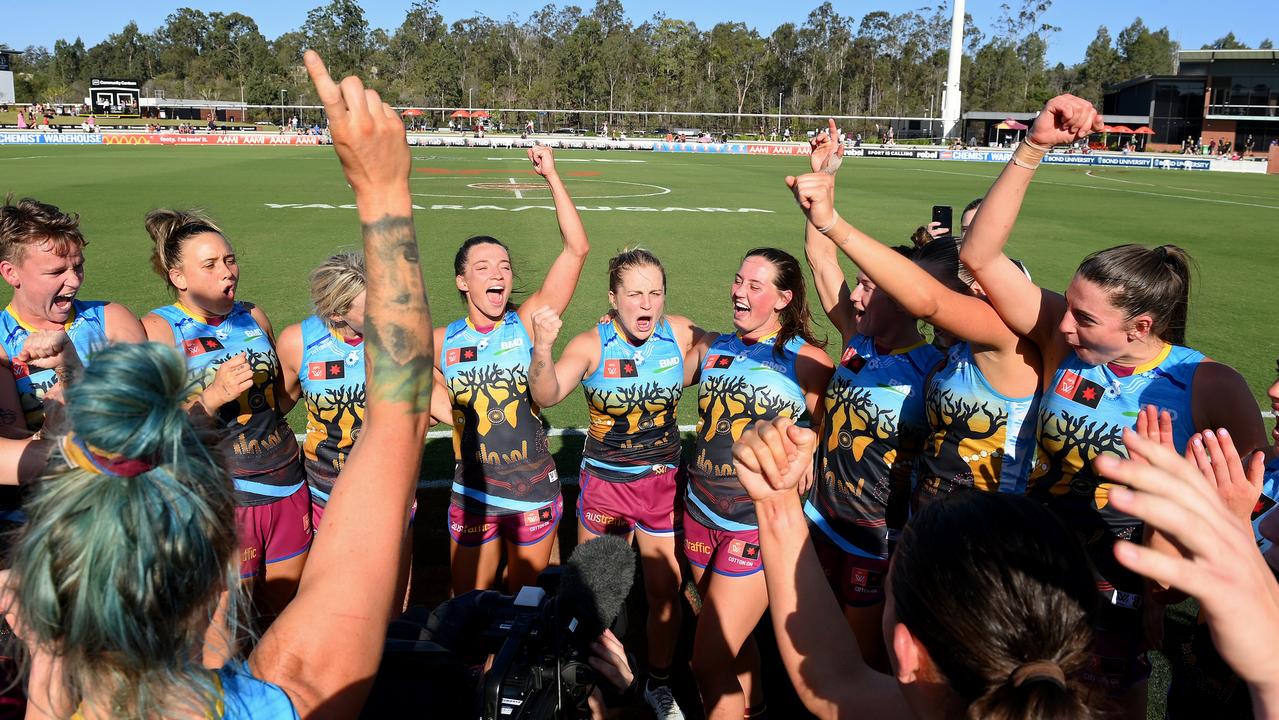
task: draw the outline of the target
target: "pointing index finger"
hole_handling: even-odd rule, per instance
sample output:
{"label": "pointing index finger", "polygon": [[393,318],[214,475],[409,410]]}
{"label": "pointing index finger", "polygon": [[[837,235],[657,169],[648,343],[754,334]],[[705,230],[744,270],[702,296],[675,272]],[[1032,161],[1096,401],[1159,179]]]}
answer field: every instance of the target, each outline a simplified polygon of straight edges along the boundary
{"label": "pointing index finger", "polygon": [[342,94],[337,84],[331,77],[323,61],[315,50],[307,50],[304,54],[304,63],[321,101],[330,117],[346,109]]}

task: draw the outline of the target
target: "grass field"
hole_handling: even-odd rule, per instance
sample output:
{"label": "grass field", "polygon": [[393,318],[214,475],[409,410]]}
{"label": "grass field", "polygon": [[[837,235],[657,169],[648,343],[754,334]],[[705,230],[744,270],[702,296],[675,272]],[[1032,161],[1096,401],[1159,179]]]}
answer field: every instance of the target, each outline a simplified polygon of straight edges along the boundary
{"label": "grass field", "polygon": [[[0,192],[35,197],[80,214],[89,243],[84,297],[118,300],[140,313],[169,301],[162,281],[151,272],[142,217],[152,208],[203,206],[224,225],[241,255],[241,296],[264,307],[278,330],[308,314],[306,279],[311,268],[333,250],[359,245],[355,210],[333,207],[353,202],[331,148],[236,148],[0,146]],[[1040,169],[1010,244],[1010,253],[1026,262],[1041,285],[1061,290],[1086,252],[1121,243],[1174,243],[1187,249],[1197,261],[1189,334],[1191,344],[1242,371],[1259,397],[1271,380],[1279,342],[1265,309],[1273,304],[1273,281],[1279,258],[1273,227],[1279,219],[1279,177],[1144,170],[1092,170],[1046,166]],[[805,159],[580,151],[559,153],[561,173],[577,199],[594,247],[560,340],[588,327],[606,307],[606,262],[615,249],[639,243],[657,252],[669,271],[668,308],[713,329],[730,327],[728,287],[740,256],[750,247],[773,244],[798,254],[802,251],[801,217],[781,179],[806,167]],[[520,287],[534,290],[561,244],[546,190],[477,189],[469,186],[539,182],[518,150],[416,148],[414,152],[416,217],[435,320],[441,324],[460,316],[463,308],[453,289],[451,260],[458,243],[472,234],[493,234],[512,246]],[[840,214],[881,240],[897,244],[927,219],[932,204],[962,205],[986,191],[998,165],[882,159],[851,159],[840,174]],[[576,395],[545,413],[555,426],[581,426],[585,405]],[[681,421],[693,422],[693,403],[683,403]]]}
{"label": "grass field", "polygon": [[[89,244],[84,298],[119,300],[140,313],[170,301],[163,283],[149,268],[150,243],[141,221],[155,207],[205,207],[224,225],[241,256],[241,297],[262,305],[278,330],[308,314],[306,279],[311,268],[335,249],[357,247],[360,237],[353,201],[331,148],[0,146],[0,192],[35,197],[81,214]],[[1189,333],[1192,344],[1241,371],[1259,398],[1272,380],[1279,339],[1273,329],[1274,277],[1279,265],[1279,177],[1142,170],[1093,170],[1047,166],[1040,169],[1010,246],[1010,254],[1025,261],[1041,284],[1060,291],[1087,252],[1121,243],[1178,244],[1197,260]],[[729,284],[740,257],[752,246],[771,245],[802,253],[801,217],[782,179],[806,168],[806,159],[579,151],[558,153],[560,171],[579,204],[594,248],[560,341],[590,326],[605,308],[607,257],[625,245],[643,244],[662,257],[669,274],[668,308],[713,329],[730,329]],[[518,150],[415,148],[413,186],[427,283],[437,324],[462,316],[462,305],[453,289],[452,255],[461,241],[472,234],[493,234],[512,246],[520,287],[534,290],[561,245],[546,191],[501,189],[539,182]],[[960,207],[986,191],[999,165],[851,158],[841,171],[839,209],[844,217],[886,243],[903,243],[936,203]],[[556,427],[582,426],[586,411],[579,392],[545,413]],[[451,475],[448,441],[429,442],[423,474],[428,480]],[[552,442],[562,473],[576,467],[580,439]],[[442,536],[433,540],[428,565],[438,573],[446,566]],[[1151,717],[1159,717],[1161,675],[1153,683]],[[684,402],[680,421],[693,423],[695,403]],[[439,507],[425,525],[444,527]],[[818,331],[835,336],[824,320]]]}

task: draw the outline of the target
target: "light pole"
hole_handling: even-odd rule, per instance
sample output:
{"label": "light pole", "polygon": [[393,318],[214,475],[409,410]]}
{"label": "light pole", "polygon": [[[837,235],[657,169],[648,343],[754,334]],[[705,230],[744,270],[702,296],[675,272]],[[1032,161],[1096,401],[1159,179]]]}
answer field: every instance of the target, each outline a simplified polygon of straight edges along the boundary
{"label": "light pole", "polygon": [[475,89],[470,87],[468,90],[468,120],[472,120],[471,124],[474,125],[473,118],[470,117],[472,113],[472,95]]}
{"label": "light pole", "polygon": [[285,110],[284,106],[285,98],[285,91],[283,88],[280,92],[281,96],[281,132],[285,131],[284,130],[285,124]]}

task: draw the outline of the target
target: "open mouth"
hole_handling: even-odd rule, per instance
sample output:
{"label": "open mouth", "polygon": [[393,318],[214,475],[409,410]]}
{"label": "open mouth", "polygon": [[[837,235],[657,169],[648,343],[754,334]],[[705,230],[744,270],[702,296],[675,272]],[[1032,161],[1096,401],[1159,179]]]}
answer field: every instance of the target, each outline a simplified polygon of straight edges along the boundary
{"label": "open mouth", "polygon": [[486,291],[486,296],[489,302],[494,305],[502,304],[505,288],[499,285],[494,286],[490,286]]}
{"label": "open mouth", "polygon": [[72,309],[75,296],[74,294],[56,295],[53,300],[53,307],[60,311],[69,311]]}
{"label": "open mouth", "polygon": [[236,283],[230,283],[223,286],[222,291],[221,291],[224,297],[228,299],[234,299],[236,293],[237,285]]}
{"label": "open mouth", "polygon": [[749,306],[743,302],[739,301],[734,301],[734,319],[740,319],[746,317],[750,312]]}
{"label": "open mouth", "polygon": [[646,333],[652,330],[653,324],[653,320],[652,316],[639,316],[635,322],[636,330],[641,333]]}

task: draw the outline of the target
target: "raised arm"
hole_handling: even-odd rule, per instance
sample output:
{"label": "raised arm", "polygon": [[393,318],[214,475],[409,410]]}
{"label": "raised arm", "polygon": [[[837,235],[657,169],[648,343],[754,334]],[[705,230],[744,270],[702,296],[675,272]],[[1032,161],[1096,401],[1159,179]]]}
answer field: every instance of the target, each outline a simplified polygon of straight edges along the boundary
{"label": "raised arm", "polygon": [[532,320],[536,331],[529,377],[530,395],[539,407],[549,407],[557,404],[576,388],[585,377],[593,364],[593,356],[598,357],[599,344],[597,331],[593,328],[573,338],[565,348],[558,363],[552,359],[552,348],[562,326],[562,321],[557,313],[547,305],[533,311]]}
{"label": "raised arm", "polygon": [[1018,215],[1028,187],[1042,157],[1055,145],[1068,144],[1101,128],[1102,118],[1088,101],[1069,95],[1063,95],[1051,99],[1036,119],[1026,139],[1018,148],[986,195],[967,233],[961,252],[961,260],[977,280],[1005,323],[1016,333],[1031,338],[1042,350],[1059,349],[1062,342],[1056,328],[1065,310],[1064,297],[1037,287],[1003,252]]}
{"label": "raised arm", "polygon": [[[841,335],[843,346],[857,333],[856,313],[852,305],[850,289],[838,261],[838,250],[811,222],[805,221],[805,254],[819,299],[828,318]],[[842,137],[832,118],[828,128],[818,134],[810,141],[811,149],[809,160],[812,172],[824,172],[832,177],[842,164]]]}
{"label": "raised arm", "polygon": [[911,715],[893,679],[870,669],[861,657],[855,639],[828,584],[811,543],[797,485],[811,469],[817,434],[782,419],[758,422],[739,439],[733,449],[736,474],[755,503],[761,550],[768,570],[765,574],[771,616],[782,660],[796,690],[807,709],[819,718],[864,717],[907,717]]}
{"label": "raised arm", "polygon": [[276,683],[288,693],[301,716],[350,717],[359,713],[379,663],[388,620],[394,606],[403,535],[420,465],[422,440],[428,422],[434,364],[432,327],[421,275],[408,183],[410,157],[399,115],[353,76],[334,84],[318,55],[308,50],[304,60],[329,118],[330,130],[346,177],[355,194],[363,236],[368,280],[366,302],[366,413],[362,433],[342,472],[357,481],[338,482],[327,506],[325,531],[316,538],[296,597],[260,640],[249,661],[260,678]]}
{"label": "raised arm", "polygon": [[837,247],[810,222],[805,221],[805,256],[814,280],[814,285],[823,309],[833,326],[839,331],[845,346],[857,332],[857,317],[852,302],[850,289],[839,263]]}
{"label": "raised arm", "polygon": [[913,262],[852,226],[835,212],[833,202],[834,178],[826,173],[811,173],[797,178],[788,177],[787,181],[811,225],[826,231],[825,236],[848,255],[876,284],[878,290],[888,294],[909,313],[965,340],[981,345],[1002,348],[1014,348],[1017,339],[991,307],[975,296],[951,290]]}
{"label": "raised arm", "polygon": [[590,248],[588,238],[575,205],[556,169],[552,150],[548,147],[538,145],[527,150],[535,172],[545,178],[551,191],[563,243],[563,248],[548,272],[541,287],[522,304],[520,314],[526,326],[530,324],[532,312],[544,305],[549,306],[557,313],[563,313],[572,297]]}

